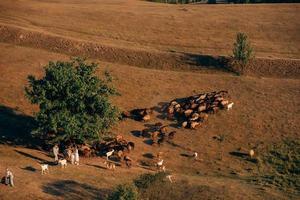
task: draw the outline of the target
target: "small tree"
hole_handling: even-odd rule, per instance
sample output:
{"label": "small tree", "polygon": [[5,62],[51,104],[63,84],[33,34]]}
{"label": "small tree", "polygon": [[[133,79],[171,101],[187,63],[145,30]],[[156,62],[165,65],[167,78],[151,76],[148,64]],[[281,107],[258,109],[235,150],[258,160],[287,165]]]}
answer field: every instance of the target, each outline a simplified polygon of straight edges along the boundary
{"label": "small tree", "polygon": [[137,200],[138,198],[138,193],[137,189],[134,185],[130,184],[124,184],[122,185],[118,185],[116,188],[108,198],[107,200]]}
{"label": "small tree", "polygon": [[244,67],[244,66],[248,64],[249,60],[252,58],[253,54],[253,50],[248,39],[247,35],[244,33],[238,33],[236,37],[236,42],[234,43],[233,52],[233,57],[236,62]]}
{"label": "small tree", "polygon": [[56,62],[50,62],[45,68],[45,76],[40,79],[38,79],[32,75],[28,75],[29,86],[25,88],[26,95],[33,105],[38,103],[40,111],[35,115],[37,126],[33,133],[44,139],[48,139],[52,142],[69,141],[80,143],[92,139],[98,139],[118,120],[118,109],[111,104],[109,100],[109,96],[118,94],[116,90],[110,84],[112,79],[109,73],[105,71],[105,79],[100,79],[94,74],[97,67],[96,63],[87,63],[82,59],[76,58],[67,62],[58,61]]}

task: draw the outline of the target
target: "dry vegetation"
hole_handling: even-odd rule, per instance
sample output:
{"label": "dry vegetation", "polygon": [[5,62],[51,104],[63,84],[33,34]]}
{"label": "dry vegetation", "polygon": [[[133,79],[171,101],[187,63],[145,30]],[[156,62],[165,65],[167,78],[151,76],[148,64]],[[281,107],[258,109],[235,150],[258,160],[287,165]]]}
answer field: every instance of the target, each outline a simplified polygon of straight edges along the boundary
{"label": "dry vegetation", "polygon": [[[139,68],[134,67],[136,63],[143,67],[151,64],[151,67],[160,68],[162,63],[177,64],[177,59],[163,63],[160,58],[174,58],[169,51],[222,55],[229,55],[236,32],[241,31],[248,33],[257,56],[266,57],[299,58],[299,5],[231,5],[211,6],[154,4],[140,1],[106,1],[95,0],[86,2],[74,0],[45,1],[23,0],[15,1],[1,0],[0,5],[0,27],[18,27],[31,33],[14,31],[14,38],[39,33],[42,37],[33,37],[25,42],[18,39],[0,40],[0,119],[0,173],[4,172],[6,167],[10,167],[15,175],[15,189],[0,185],[0,199],[82,199],[104,199],[116,185],[131,182],[141,175],[147,173],[153,173],[154,156],[162,151],[167,171],[174,175],[175,184],[160,181],[153,183],[149,190],[140,191],[144,197],[161,194],[165,191],[177,191],[168,197],[161,195],[162,199],[180,199],[186,190],[199,194],[195,199],[296,199],[299,192],[299,143],[282,144],[283,140],[289,138],[293,140],[299,139],[300,121],[299,103],[300,95],[300,83],[299,76],[294,74],[293,78],[267,78],[261,71],[258,76],[240,76],[215,68],[198,72],[190,71],[173,71]],[[103,70],[108,69],[114,77],[116,87],[122,95],[113,98],[113,102],[122,110],[155,107],[149,122],[142,122],[129,119],[121,121],[112,131],[135,143],[135,148],[130,155],[133,160],[132,168],[116,166],[116,170],[107,170],[103,162],[105,157],[81,159],[81,166],[69,166],[65,169],[55,166],[50,166],[50,174],[41,176],[39,162],[53,160],[46,151],[30,148],[34,142],[29,134],[31,117],[37,108],[29,104],[24,95],[27,74],[42,75],[44,66],[51,60],[67,60],[70,52],[63,53],[69,46],[68,42],[61,46],[57,45],[60,38],[68,38],[78,42],[71,45],[81,45],[80,41],[96,42],[105,47],[122,49],[117,51],[106,51],[105,56],[92,56],[101,66],[97,73],[100,77]],[[179,128],[176,121],[165,119],[162,108],[173,99],[219,90],[227,90],[234,105],[232,110],[219,112],[209,116],[208,121],[196,130]],[[158,122],[168,126],[169,131],[176,131],[175,139],[160,146],[149,145],[149,138],[138,137],[140,131],[151,127]],[[125,54],[143,50],[146,59],[158,60],[151,63],[139,58],[138,54],[129,62],[119,61],[117,52]],[[198,151],[199,161],[189,158],[193,151]],[[248,152],[252,148],[256,153],[253,159],[249,159]],[[48,38],[54,35],[58,37],[54,46]],[[13,30],[0,28],[0,32]],[[283,68],[291,66],[287,63]]]}

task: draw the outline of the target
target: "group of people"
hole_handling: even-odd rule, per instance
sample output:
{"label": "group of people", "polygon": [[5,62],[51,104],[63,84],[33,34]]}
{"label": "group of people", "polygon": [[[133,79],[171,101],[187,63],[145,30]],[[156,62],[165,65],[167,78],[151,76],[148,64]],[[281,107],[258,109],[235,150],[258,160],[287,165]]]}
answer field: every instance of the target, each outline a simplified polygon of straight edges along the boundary
{"label": "group of people", "polygon": [[[64,154],[65,158],[69,161],[71,162],[71,164],[75,165],[79,165],[79,154],[78,149],[76,145],[72,146],[74,147],[69,146],[66,150],[65,148]],[[53,149],[54,159],[57,164],[59,160],[59,148],[57,144],[55,145],[54,145]]]}

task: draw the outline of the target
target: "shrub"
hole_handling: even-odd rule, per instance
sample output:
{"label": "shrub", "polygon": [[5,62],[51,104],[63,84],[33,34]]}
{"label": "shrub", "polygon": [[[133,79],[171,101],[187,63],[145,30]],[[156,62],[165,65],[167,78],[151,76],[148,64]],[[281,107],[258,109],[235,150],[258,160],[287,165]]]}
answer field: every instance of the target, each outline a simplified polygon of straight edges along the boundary
{"label": "shrub", "polygon": [[139,189],[146,189],[153,184],[153,183],[158,181],[159,182],[163,181],[166,176],[166,174],[162,172],[154,174],[147,174],[149,173],[141,175],[138,179],[134,180],[134,182],[135,186]]}
{"label": "shrub", "polygon": [[98,64],[92,63],[87,63],[82,59],[76,58],[66,62],[59,61],[55,62],[50,62],[44,69],[46,74],[40,80],[32,75],[28,76],[29,86],[25,88],[26,95],[32,104],[38,104],[40,110],[35,116],[37,126],[33,132],[35,135],[44,139],[48,139],[52,142],[69,141],[80,143],[87,140],[98,139],[118,120],[118,109],[111,104],[109,100],[109,96],[118,94],[116,90],[110,85],[112,78],[108,72],[105,72],[105,79],[100,79],[94,74]]}
{"label": "shrub", "polygon": [[248,40],[248,36],[244,33],[238,33],[236,37],[236,41],[234,44],[233,51],[233,55],[234,61],[243,66],[245,66],[253,56],[253,50]]}
{"label": "shrub", "polygon": [[108,198],[107,200],[137,200],[138,198],[138,194],[137,190],[135,186],[131,184],[121,184],[123,185],[118,185],[116,188]]}

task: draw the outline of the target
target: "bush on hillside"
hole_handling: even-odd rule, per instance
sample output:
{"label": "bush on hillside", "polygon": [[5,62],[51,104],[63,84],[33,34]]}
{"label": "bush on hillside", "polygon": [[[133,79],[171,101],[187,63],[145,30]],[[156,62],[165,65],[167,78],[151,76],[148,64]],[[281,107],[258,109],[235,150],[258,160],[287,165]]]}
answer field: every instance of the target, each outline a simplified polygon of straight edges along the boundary
{"label": "bush on hillside", "polygon": [[37,126],[33,132],[36,135],[51,142],[68,141],[79,143],[94,139],[98,139],[118,120],[118,109],[109,102],[109,96],[118,94],[114,87],[111,86],[112,78],[108,72],[105,72],[105,76],[102,80],[94,74],[98,64],[92,63],[87,63],[84,59],[76,58],[66,62],[61,61],[51,62],[44,68],[46,74],[41,78],[37,78],[32,75],[28,76],[29,86],[25,88],[26,95],[32,104],[39,104],[39,111],[35,116]]}
{"label": "bush on hillside", "polygon": [[138,194],[137,189],[134,185],[130,184],[121,184],[123,185],[118,185],[115,189],[109,196],[107,199],[108,200],[137,200],[138,198]]}
{"label": "bush on hillside", "polygon": [[245,73],[246,69],[246,67],[251,59],[254,57],[253,52],[253,50],[250,43],[248,39],[248,36],[244,33],[238,33],[236,37],[236,40],[233,47],[233,53],[231,67],[233,71],[239,74],[241,74]]}

